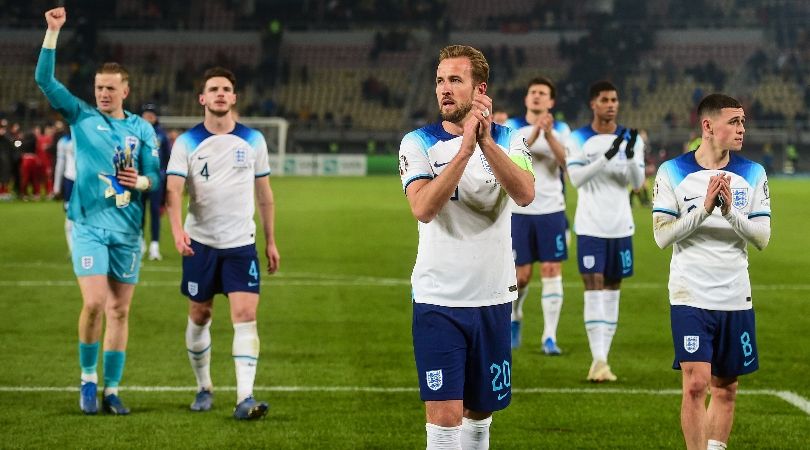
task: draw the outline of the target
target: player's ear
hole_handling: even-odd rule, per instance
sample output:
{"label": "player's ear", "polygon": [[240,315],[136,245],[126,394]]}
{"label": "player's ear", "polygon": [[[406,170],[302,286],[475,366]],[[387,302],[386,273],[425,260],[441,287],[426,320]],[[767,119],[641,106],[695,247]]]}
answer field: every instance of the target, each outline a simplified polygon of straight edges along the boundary
{"label": "player's ear", "polygon": [[483,95],[486,93],[487,83],[485,82],[481,82],[483,83],[479,83],[476,89],[476,92],[481,95]]}
{"label": "player's ear", "polygon": [[713,133],[711,120],[707,117],[706,117],[701,120],[702,132],[708,134],[712,135]]}
{"label": "player's ear", "polygon": [[204,106],[205,104],[205,99],[203,94],[199,94],[198,97],[198,101],[201,106]]}
{"label": "player's ear", "polygon": [[121,98],[125,99],[127,98],[130,92],[130,89],[128,83],[124,83],[123,90],[122,88],[123,97]]}

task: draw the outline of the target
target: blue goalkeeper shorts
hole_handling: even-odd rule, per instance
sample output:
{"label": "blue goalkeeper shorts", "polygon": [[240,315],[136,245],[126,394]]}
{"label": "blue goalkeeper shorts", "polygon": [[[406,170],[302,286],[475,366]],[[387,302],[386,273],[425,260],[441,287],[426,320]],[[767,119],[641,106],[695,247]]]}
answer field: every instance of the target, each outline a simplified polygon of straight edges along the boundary
{"label": "blue goalkeeper shorts", "polygon": [[73,225],[71,234],[73,242],[72,257],[74,272],[77,277],[96,275],[106,275],[122,283],[134,284],[138,282],[141,259],[140,234],[134,234],[109,230],[77,222]]}

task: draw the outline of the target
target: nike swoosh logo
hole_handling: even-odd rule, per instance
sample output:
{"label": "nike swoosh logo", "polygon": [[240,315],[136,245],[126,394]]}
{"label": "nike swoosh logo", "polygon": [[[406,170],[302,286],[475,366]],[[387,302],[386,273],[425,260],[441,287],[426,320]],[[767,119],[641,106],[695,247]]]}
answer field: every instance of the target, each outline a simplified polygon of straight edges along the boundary
{"label": "nike swoosh logo", "polygon": [[199,161],[200,160],[206,159],[210,156],[198,156]]}
{"label": "nike swoosh logo", "polygon": [[130,278],[134,277],[134,274],[123,273],[122,276],[124,278]]}
{"label": "nike swoosh logo", "polygon": [[561,257],[563,254],[563,252],[558,252],[560,253],[555,253],[555,257]]}
{"label": "nike swoosh logo", "polygon": [[509,396],[510,391],[507,391],[506,393],[498,395],[498,399],[499,401],[506,397],[508,394]]}
{"label": "nike swoosh logo", "polygon": [[255,282],[248,282],[248,286],[251,287],[259,286],[257,285],[260,283]]}
{"label": "nike swoosh logo", "polygon": [[750,361],[746,361],[744,362],[744,366],[747,367],[751,364],[753,363],[756,358],[751,359]]}
{"label": "nike swoosh logo", "polygon": [[449,160],[448,162],[442,163],[434,162],[434,166],[435,168],[439,168],[448,164],[449,164]]}
{"label": "nike swoosh logo", "polygon": [[688,198],[685,196],[684,195],[683,201],[686,202],[694,200],[701,197],[703,196],[697,196],[689,198]]}
{"label": "nike swoosh logo", "polygon": [[99,124],[98,126],[97,124],[97,130],[102,131],[111,131],[110,128],[104,126]]}

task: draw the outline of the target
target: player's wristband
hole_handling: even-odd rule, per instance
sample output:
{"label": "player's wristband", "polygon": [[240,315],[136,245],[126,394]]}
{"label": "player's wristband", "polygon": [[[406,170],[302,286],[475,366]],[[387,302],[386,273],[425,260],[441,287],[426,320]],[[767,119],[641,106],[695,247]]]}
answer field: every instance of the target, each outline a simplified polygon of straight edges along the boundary
{"label": "player's wristband", "polygon": [[144,176],[138,176],[135,185],[135,189],[139,191],[144,191],[148,190],[151,184],[151,183],[148,177]]}
{"label": "player's wristband", "polygon": [[42,47],[48,49],[55,49],[57,45],[57,41],[59,33],[59,30],[53,30],[47,29],[43,42]]}

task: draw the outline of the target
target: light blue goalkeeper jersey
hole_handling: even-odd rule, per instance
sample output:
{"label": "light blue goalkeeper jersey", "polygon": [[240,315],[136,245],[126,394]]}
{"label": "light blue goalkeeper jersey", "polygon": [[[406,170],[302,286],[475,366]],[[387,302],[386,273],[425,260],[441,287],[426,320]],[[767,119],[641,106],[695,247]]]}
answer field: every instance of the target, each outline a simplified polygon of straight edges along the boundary
{"label": "light blue goalkeeper jersey", "polygon": [[143,209],[142,193],[134,189],[130,190],[132,195],[130,204],[124,208],[116,208],[115,197],[105,198],[104,193],[108,185],[98,178],[98,173],[115,174],[113,158],[116,147],[133,150],[134,164],[139,173],[150,178],[152,190],[160,187],[158,142],[153,127],[139,116],[126,111],[124,119],[111,118],[75,96],[54,77],[55,59],[55,50],[43,48],[40,53],[35,74],[36,82],[54,108],[59,111],[71,126],[75,146],[76,178],[67,216],[73,221],[109,230],[130,233],[140,233],[142,227]]}

